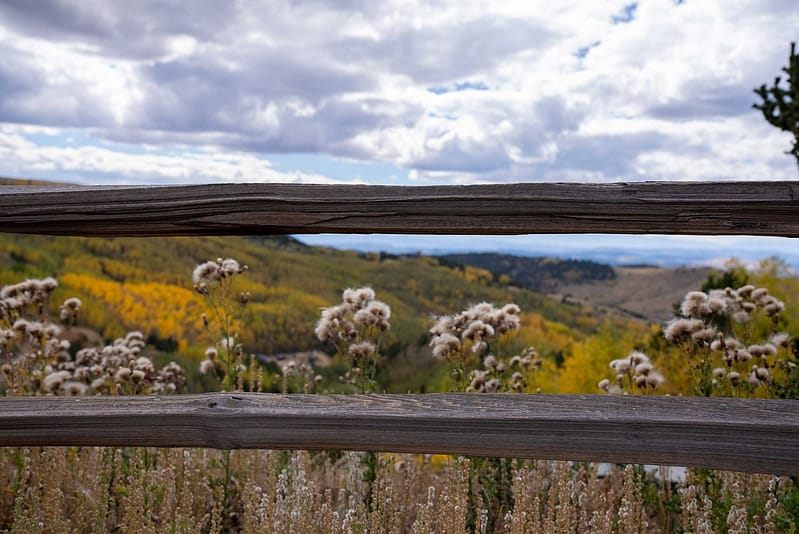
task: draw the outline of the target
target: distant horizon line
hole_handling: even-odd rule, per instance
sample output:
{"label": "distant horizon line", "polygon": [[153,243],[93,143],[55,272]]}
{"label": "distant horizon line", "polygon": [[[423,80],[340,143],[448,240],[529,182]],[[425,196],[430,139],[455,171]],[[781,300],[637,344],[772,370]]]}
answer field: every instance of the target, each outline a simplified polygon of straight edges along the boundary
{"label": "distant horizon line", "polygon": [[[460,244],[430,243],[453,236],[424,236],[424,243],[407,244],[407,236],[401,236],[405,242],[399,244],[392,235],[298,234],[292,236],[303,244],[311,246],[321,246],[364,253],[380,253],[400,255],[411,255],[442,256],[456,254],[498,254],[529,258],[552,258],[591,261],[616,267],[647,266],[666,268],[685,268],[705,267],[723,270],[726,263],[736,262],[751,270],[757,268],[762,261],[775,258],[783,262],[795,272],[799,272],[799,254],[785,254],[785,250],[777,251],[764,249],[756,250],[737,250],[738,254],[725,254],[723,249],[717,247],[700,250],[696,247],[677,247],[674,242],[654,247],[642,247],[640,242],[628,245],[613,243],[604,244],[594,241],[592,246],[578,246],[573,243],[561,241],[557,246],[549,246],[539,243],[524,245],[517,243],[500,244],[496,243],[481,243],[474,246]],[[611,236],[611,241],[619,241],[617,236]],[[480,236],[491,238],[495,236]]]}

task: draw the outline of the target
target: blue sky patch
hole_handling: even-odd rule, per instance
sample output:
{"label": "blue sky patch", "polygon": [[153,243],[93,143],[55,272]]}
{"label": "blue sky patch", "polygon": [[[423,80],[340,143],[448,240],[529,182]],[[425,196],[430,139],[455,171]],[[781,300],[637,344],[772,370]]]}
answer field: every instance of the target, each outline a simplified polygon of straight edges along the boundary
{"label": "blue sky patch", "polygon": [[[165,147],[159,147],[154,150],[142,145],[109,141],[95,136],[87,129],[60,129],[57,134],[41,133],[22,133],[21,136],[40,147],[71,148],[78,148],[84,146],[95,146],[115,152],[130,154],[150,154],[154,153],[167,154],[175,151],[170,151]],[[200,150],[191,147],[179,151],[185,153],[191,151],[199,154]]]}
{"label": "blue sky patch", "polygon": [[595,48],[600,45],[601,41],[595,41],[595,42],[585,47],[580,47],[574,55],[579,58],[583,58],[587,56],[591,49]]}
{"label": "blue sky patch", "polygon": [[433,118],[441,118],[450,121],[454,121],[458,119],[455,115],[447,114],[443,114],[432,112],[430,112],[426,115]]}
{"label": "blue sky patch", "polygon": [[635,17],[635,13],[639,3],[635,2],[624,6],[621,14],[612,16],[611,19],[614,24],[619,24],[628,23],[632,21]]}
{"label": "blue sky patch", "polygon": [[490,89],[484,82],[463,82],[461,83],[457,83],[452,86],[447,87],[441,86],[428,88],[427,91],[438,95],[453,92],[458,92],[472,90],[485,91]]}

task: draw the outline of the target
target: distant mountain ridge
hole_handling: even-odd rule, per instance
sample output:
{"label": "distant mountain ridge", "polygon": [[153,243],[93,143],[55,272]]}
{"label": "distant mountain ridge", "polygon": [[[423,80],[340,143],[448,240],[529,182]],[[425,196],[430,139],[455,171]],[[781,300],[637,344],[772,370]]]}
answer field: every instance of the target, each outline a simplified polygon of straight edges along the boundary
{"label": "distant mountain ridge", "polygon": [[507,276],[513,284],[539,291],[549,293],[557,292],[565,284],[580,284],[611,281],[617,278],[615,270],[609,265],[588,260],[566,259],[550,257],[526,257],[507,254],[491,253],[468,253],[466,254],[450,254],[439,256],[439,261],[454,267],[469,265],[491,271],[496,277]]}

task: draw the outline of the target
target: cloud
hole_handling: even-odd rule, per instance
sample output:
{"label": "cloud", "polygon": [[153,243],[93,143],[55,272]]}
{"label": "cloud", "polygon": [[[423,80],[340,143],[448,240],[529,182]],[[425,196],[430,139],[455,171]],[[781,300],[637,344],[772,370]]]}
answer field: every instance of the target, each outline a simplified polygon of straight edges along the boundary
{"label": "cloud", "polygon": [[[751,89],[774,78],[786,61],[789,41],[796,38],[799,14],[790,0],[674,2],[665,0],[584,2],[438,1],[434,3],[294,0],[220,2],[205,1],[143,2],[54,0],[33,3],[11,0],[0,5],[0,122],[86,131],[112,143],[100,149],[123,154],[119,145],[147,144],[212,154],[231,153],[263,162],[259,155],[302,152],[403,166],[417,182],[487,182],[531,180],[696,179],[793,178],[796,172],[792,159],[782,153],[789,146],[787,134],[769,130],[751,104],[757,99]],[[213,166],[225,181],[236,174]],[[38,146],[38,154],[54,154],[52,147]],[[23,162],[27,156],[13,151],[12,161]],[[186,175],[206,176],[197,168]]]}
{"label": "cloud", "polygon": [[237,2],[218,2],[214,0],[193,0],[181,2],[165,2],[158,0],[143,0],[135,2],[116,0],[47,0],[33,4],[24,0],[7,0],[0,9],[0,22],[26,36],[64,45],[80,45],[89,53],[113,59],[148,60],[171,55],[175,48],[193,41],[213,42],[224,39],[227,32],[235,31]]}
{"label": "cloud", "polygon": [[333,50],[339,55],[360,63],[393,73],[403,75],[418,84],[434,84],[450,82],[491,71],[501,63],[515,61],[518,55],[539,52],[552,42],[554,35],[547,28],[544,20],[502,17],[483,17],[459,22],[456,17],[452,22],[418,27],[401,27],[382,35],[377,40],[366,37],[343,39],[333,43]]}
{"label": "cloud", "polygon": [[135,183],[143,181],[149,183],[269,182],[292,183],[332,183],[337,182],[319,174],[276,170],[269,162],[250,153],[222,152],[211,149],[185,149],[168,152],[153,148],[131,153],[108,147],[88,145],[76,146],[42,146],[27,139],[26,131],[0,124],[0,147],[1,175],[51,178],[55,172],[64,179],[77,183]]}

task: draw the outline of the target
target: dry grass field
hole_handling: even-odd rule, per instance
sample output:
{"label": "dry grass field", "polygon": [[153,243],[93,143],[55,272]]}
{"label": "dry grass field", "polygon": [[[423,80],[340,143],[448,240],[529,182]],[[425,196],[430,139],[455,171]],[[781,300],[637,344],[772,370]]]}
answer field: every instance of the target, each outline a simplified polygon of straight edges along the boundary
{"label": "dry grass field", "polygon": [[572,284],[560,282],[555,295],[569,302],[576,302],[593,306],[604,312],[655,322],[664,322],[674,316],[674,304],[679,302],[687,292],[701,286],[712,269],[705,267],[687,267],[671,268],[649,267],[614,267],[617,276],[614,280],[598,281],[587,283]]}

